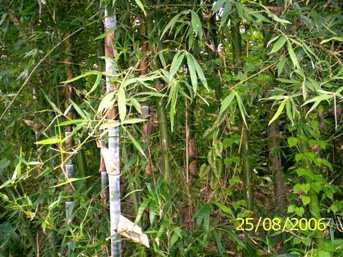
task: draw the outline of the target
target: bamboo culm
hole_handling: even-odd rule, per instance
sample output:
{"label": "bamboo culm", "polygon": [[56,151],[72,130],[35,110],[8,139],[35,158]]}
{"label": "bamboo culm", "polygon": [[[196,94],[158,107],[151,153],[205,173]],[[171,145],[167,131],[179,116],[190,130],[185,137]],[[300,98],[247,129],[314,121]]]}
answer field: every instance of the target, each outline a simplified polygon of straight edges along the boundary
{"label": "bamboo culm", "polygon": [[[110,222],[111,244],[111,257],[121,257],[121,244],[120,237],[118,233],[118,227],[121,210],[120,205],[120,169],[119,148],[120,144],[119,135],[119,128],[108,128],[108,156],[112,163],[111,168],[106,166],[106,170],[108,175],[109,188]],[[114,31],[116,27],[116,18],[113,12],[112,12],[107,8],[105,9],[104,26],[106,35],[105,40],[105,65],[106,73],[111,74],[116,74],[116,68],[114,59],[115,51],[112,45],[114,36]],[[110,77],[106,77],[106,92],[108,93],[114,91],[114,86],[111,82]],[[107,119],[112,120],[115,118],[115,111],[113,107],[107,114]],[[105,183],[106,179],[101,171],[102,177],[102,182]]]}

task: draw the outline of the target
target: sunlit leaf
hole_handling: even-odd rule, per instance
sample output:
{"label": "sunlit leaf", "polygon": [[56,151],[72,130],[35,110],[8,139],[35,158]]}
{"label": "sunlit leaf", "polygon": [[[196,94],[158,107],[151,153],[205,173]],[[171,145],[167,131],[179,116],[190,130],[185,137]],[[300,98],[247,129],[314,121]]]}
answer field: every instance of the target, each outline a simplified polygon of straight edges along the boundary
{"label": "sunlit leaf", "polygon": [[123,122],[125,120],[126,114],[126,97],[125,92],[123,88],[124,87],[119,87],[118,94],[117,93],[118,101],[118,108],[120,120]]}
{"label": "sunlit leaf", "polygon": [[287,102],[287,99],[284,99],[280,104],[277,110],[270,121],[269,121],[268,125],[270,125],[276,120],[277,120],[282,113]]}

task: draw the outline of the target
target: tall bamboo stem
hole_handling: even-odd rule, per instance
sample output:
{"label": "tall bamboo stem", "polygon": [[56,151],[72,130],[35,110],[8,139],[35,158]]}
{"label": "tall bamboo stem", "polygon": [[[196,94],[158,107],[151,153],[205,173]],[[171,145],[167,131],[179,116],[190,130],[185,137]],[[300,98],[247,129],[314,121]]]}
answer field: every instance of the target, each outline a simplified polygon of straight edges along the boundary
{"label": "tall bamboo stem", "polygon": [[[66,163],[64,167],[65,176],[67,180],[73,177],[74,172],[74,168],[70,153],[73,144],[72,139],[72,129],[70,126],[66,126],[64,134],[66,139],[65,144],[67,153],[66,156]],[[67,224],[71,224],[73,215],[74,203],[72,199],[73,188],[70,184],[66,184],[65,190],[68,195],[68,199],[65,203],[66,221]],[[71,64],[71,43],[69,38],[65,40],[66,59],[65,57],[66,70],[66,74],[67,80],[71,80],[73,76]],[[68,108],[70,100],[72,96],[72,88],[68,83],[64,88],[64,106],[67,111],[67,107]],[[67,243],[68,248],[67,252],[67,256],[71,255],[73,247],[73,242],[71,241]],[[72,114],[70,110],[67,114],[67,119],[73,119]]]}
{"label": "tall bamboo stem", "polygon": [[165,181],[169,181],[170,173],[169,161],[168,154],[168,138],[167,123],[165,114],[165,110],[162,99],[159,101],[158,107],[160,135],[161,152],[162,160],[162,169]]}
{"label": "tall bamboo stem", "polygon": [[[120,169],[119,148],[120,144],[119,137],[119,128],[108,128],[108,150],[109,158],[113,163],[113,169],[109,170],[109,167],[106,166],[106,170],[108,175],[109,189],[110,213],[110,222],[111,244],[111,257],[121,257],[121,244],[120,237],[118,233],[118,227],[120,214],[121,210],[120,205]],[[115,55],[115,48],[113,47],[114,31],[116,28],[116,17],[114,11],[107,7],[105,8],[104,23],[104,27],[106,35],[105,38],[105,68],[107,74],[115,74],[117,72],[114,59]],[[110,79],[107,75],[106,80],[106,92],[108,93],[114,91],[114,86]],[[109,120],[115,119],[115,109],[111,108],[106,115]],[[104,173],[101,170],[102,178],[102,182],[105,183]]]}
{"label": "tall bamboo stem", "polygon": [[[251,175],[249,162],[248,155],[249,157],[248,140],[248,136],[247,129],[244,123],[242,125],[242,129],[241,138],[242,136],[241,144],[242,148],[241,149],[241,154],[243,174],[244,181],[245,187],[245,192],[247,204],[247,208],[251,210],[252,204],[252,193]],[[241,67],[242,63],[242,59],[241,55],[242,51],[241,41],[240,28],[240,23],[238,18],[233,20],[231,28],[232,46],[233,63],[234,65],[235,73],[237,73]]]}

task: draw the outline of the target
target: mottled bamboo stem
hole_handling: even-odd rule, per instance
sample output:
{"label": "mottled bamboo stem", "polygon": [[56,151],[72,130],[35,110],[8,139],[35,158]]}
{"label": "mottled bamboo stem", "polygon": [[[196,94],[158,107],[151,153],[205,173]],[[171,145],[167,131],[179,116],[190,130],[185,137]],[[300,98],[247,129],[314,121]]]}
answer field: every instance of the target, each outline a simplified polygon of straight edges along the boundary
{"label": "mottled bamboo stem", "polygon": [[[73,177],[74,173],[74,167],[72,161],[70,152],[72,149],[73,144],[72,137],[72,130],[71,126],[67,126],[64,133],[66,138],[65,145],[67,153],[66,156],[66,160],[67,160],[65,164],[64,169],[66,180],[68,180]],[[73,188],[71,184],[68,184],[64,187],[67,194],[67,200],[65,203],[65,208],[66,222],[68,225],[72,223],[73,216],[74,202],[72,198]],[[72,56],[71,46],[72,46],[69,38],[65,40],[65,50],[66,56],[65,60],[66,68],[66,74],[67,80],[73,79],[73,75],[71,63],[71,54]],[[63,94],[64,96],[64,107],[66,111],[69,106],[70,100],[72,96],[72,88],[70,84],[65,85]],[[71,255],[73,250],[73,246],[74,242],[70,240],[67,244],[67,256]],[[67,120],[73,118],[72,112],[70,110],[66,115]]]}
{"label": "mottled bamboo stem", "polygon": [[[119,128],[108,128],[108,152],[113,163],[113,170],[108,170],[109,167],[105,167],[108,175],[109,189],[110,213],[110,222],[111,244],[111,257],[121,257],[121,244],[120,237],[117,230],[118,228],[120,213],[120,176],[119,143]],[[114,58],[116,52],[113,46],[114,38],[114,31],[116,27],[116,17],[113,11],[107,8],[105,9],[104,26],[106,35],[105,38],[105,68],[107,74],[117,74]],[[108,75],[106,78],[106,93],[112,92],[115,88]],[[114,120],[116,111],[112,107],[106,114],[108,120]],[[103,170],[101,170],[102,180],[105,184],[106,179]]]}

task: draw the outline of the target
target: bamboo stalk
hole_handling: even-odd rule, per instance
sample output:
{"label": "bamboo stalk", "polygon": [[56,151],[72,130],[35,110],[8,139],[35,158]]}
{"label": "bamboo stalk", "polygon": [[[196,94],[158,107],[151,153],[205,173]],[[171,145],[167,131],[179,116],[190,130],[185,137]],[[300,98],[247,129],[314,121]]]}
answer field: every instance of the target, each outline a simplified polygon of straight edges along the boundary
{"label": "bamboo stalk", "polygon": [[158,106],[160,135],[161,152],[162,162],[162,170],[165,181],[169,181],[170,175],[169,159],[168,154],[168,138],[167,123],[165,114],[165,110],[162,99],[161,101],[160,99]]}
{"label": "bamboo stalk", "polygon": [[276,121],[271,124],[268,131],[269,143],[269,151],[270,169],[272,173],[274,181],[275,206],[275,208],[278,215],[284,214],[285,210],[285,192],[284,175],[281,162],[280,156],[278,152],[280,145],[280,133],[278,121]]}
{"label": "bamboo stalk", "polygon": [[[64,168],[65,175],[66,181],[73,177],[74,173],[74,167],[72,161],[70,152],[73,144],[72,139],[72,130],[71,126],[67,126],[64,133],[66,138],[65,145],[67,153],[66,156],[66,162]],[[74,202],[72,198],[73,188],[71,184],[68,184],[64,187],[67,194],[67,201],[65,201],[65,210],[66,224],[70,225],[72,222],[73,216]],[[64,43],[65,47],[66,56],[65,60],[66,74],[67,80],[72,79],[73,75],[71,64],[71,43],[69,38],[67,38]],[[64,96],[64,107],[67,111],[69,104],[70,100],[72,96],[72,89],[70,84],[65,85],[63,94]],[[70,240],[67,244],[67,256],[70,256],[72,254],[74,242]],[[67,114],[67,119],[72,119],[72,113],[70,110]]]}
{"label": "bamboo stalk", "polygon": [[[251,174],[248,156],[249,156],[248,143],[248,135],[246,126],[242,121],[241,146],[241,156],[242,162],[243,176],[245,187],[245,192],[247,204],[247,208],[251,210],[253,200],[252,197],[252,191]],[[241,53],[242,53],[241,39],[240,30],[240,23],[237,17],[232,23],[231,29],[232,45],[232,49],[233,61],[235,73],[237,73],[241,67],[242,63]]]}
{"label": "bamboo stalk", "polygon": [[[118,233],[118,227],[121,209],[120,206],[120,169],[119,148],[120,144],[119,137],[119,128],[108,128],[108,160],[111,160],[111,165],[107,165],[105,157],[103,156],[108,177],[109,186],[110,218],[111,248],[111,257],[121,257],[121,244],[120,237]],[[113,11],[106,7],[103,22],[106,35],[105,38],[105,68],[107,74],[116,74],[116,69],[114,60],[115,52],[115,48],[113,47],[114,31],[116,28],[116,17]],[[114,86],[108,75],[106,78],[106,92],[108,93],[114,91]],[[110,120],[114,120],[116,112],[113,107],[107,112],[106,118]],[[103,187],[106,182],[106,180],[103,169],[101,170]]]}

